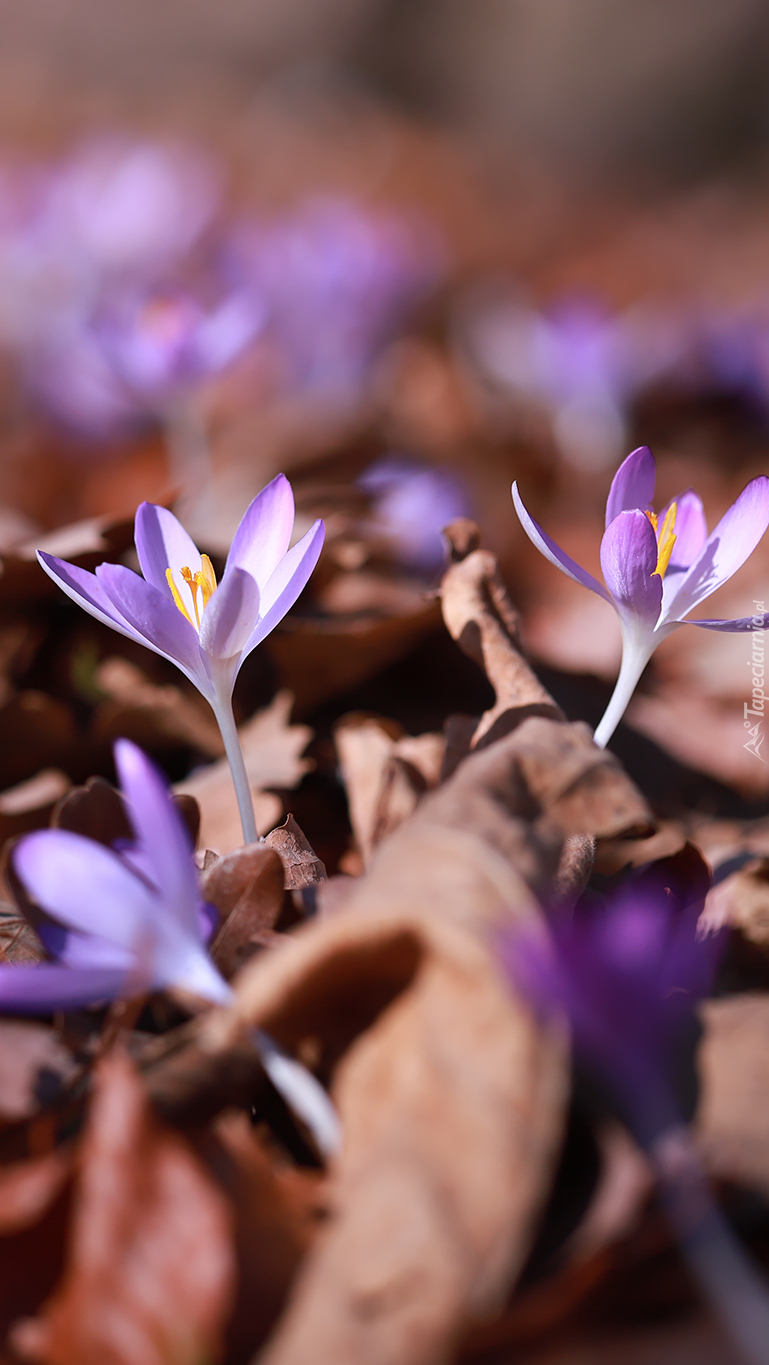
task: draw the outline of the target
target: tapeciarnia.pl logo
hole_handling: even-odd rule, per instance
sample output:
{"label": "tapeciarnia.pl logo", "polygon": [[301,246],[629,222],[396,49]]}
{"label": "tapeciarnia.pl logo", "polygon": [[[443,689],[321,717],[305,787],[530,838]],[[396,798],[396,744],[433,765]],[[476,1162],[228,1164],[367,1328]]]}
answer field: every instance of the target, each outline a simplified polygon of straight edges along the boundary
{"label": "tapeciarnia.pl logo", "polygon": [[744,727],[749,733],[749,740],[742,746],[761,761],[766,763],[766,759],[760,751],[764,738],[762,727],[765,710],[764,673],[764,639],[763,618],[765,609],[764,602],[754,600],[753,604],[756,609],[756,614],[753,619],[754,629],[751,633],[752,655],[747,664],[752,670],[752,694],[750,703],[744,703]]}

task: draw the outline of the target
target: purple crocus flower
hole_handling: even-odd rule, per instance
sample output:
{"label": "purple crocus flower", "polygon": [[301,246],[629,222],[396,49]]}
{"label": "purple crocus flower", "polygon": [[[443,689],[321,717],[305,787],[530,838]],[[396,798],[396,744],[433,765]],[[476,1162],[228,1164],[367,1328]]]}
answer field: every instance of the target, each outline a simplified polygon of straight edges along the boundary
{"label": "purple crocus flower", "polygon": [[289,481],[280,474],[251,502],[235,534],[221,581],[218,585],[208,556],[202,555],[171,511],[143,502],[135,517],[135,543],[143,578],[122,565],[102,564],[92,574],[42,551],[37,554],[42,567],[66,594],[97,619],[176,664],[212,706],[221,731],[236,790],[246,843],[257,839],[250,789],[232,712],[232,690],[241,665],[256,646],[274,629],[302,592],[318,560],[324,537],[323,521],[316,521],[302,539],[289,549],[294,520],[294,499]]}
{"label": "purple crocus flower", "polygon": [[693,624],[710,630],[740,632],[766,628],[769,614],[732,620],[702,619],[687,621],[688,614],[731,577],[748,558],[769,525],[769,478],[763,475],[751,480],[708,537],[702,502],[696,493],[689,489],[668,504],[657,516],[651,508],[656,476],[655,460],[648,447],[640,447],[625,459],[613,479],[606,506],[606,528],[600,548],[605,587],[567,555],[528,514],[514,482],[512,491],[515,508],[525,532],[545,557],[569,577],[596,593],[612,606],[620,618],[623,644],[621,670],[612,698],[594,736],[596,743],[605,747],[623,714],[646,664],[659,643],[682,624]]}
{"label": "purple crocus flower", "polygon": [[570,1021],[575,1049],[583,1061],[606,1082],[640,1139],[648,1144],[678,1121],[671,1068],[677,1038],[710,987],[723,945],[723,935],[698,936],[698,922],[711,879],[701,856],[691,846],[675,857],[652,865],[634,874],[608,898],[581,899],[572,915],[560,915],[553,921],[550,942],[509,938],[502,952],[511,974],[540,1007],[565,1010]]}
{"label": "purple crocus flower", "polygon": [[160,775],[140,749],[125,739],[115,744],[115,762],[135,842],[111,848],[75,833],[57,829],[36,832],[22,839],[12,852],[13,869],[30,897],[51,919],[38,930],[49,953],[57,961],[33,966],[0,966],[0,1010],[32,1014],[83,1005],[150,988],[178,986],[219,1005],[228,1002],[231,991],[204,949],[211,926],[200,894],[189,835]]}

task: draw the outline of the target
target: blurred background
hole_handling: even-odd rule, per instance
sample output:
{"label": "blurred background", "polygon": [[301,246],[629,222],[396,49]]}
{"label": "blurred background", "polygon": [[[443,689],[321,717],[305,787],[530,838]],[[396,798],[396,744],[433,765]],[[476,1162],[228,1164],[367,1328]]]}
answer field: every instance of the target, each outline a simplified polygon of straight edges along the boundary
{"label": "blurred background", "polygon": [[[105,558],[135,567],[131,520],[142,498],[171,505],[219,568],[246,504],[280,469],[290,476],[298,502],[297,537],[321,514],[328,534],[320,566],[296,610],[244,666],[235,697],[241,721],[288,688],[300,726],[288,727],[288,701],[279,701],[257,734],[272,743],[263,828],[279,818],[283,788],[329,871],[348,869],[350,829],[332,736],[334,721],[352,709],[380,712],[408,731],[440,730],[449,712],[477,713],[490,703],[486,681],[446,636],[435,597],[444,559],[440,528],[460,514],[477,518],[522,613],[525,641],[548,686],[571,717],[598,722],[620,663],[619,625],[610,607],[552,569],[524,538],[509,498],[514,477],[531,512],[577,561],[596,574],[607,489],[625,454],[648,441],[658,459],[657,507],[692,485],[702,495],[711,528],[751,477],[769,471],[769,11],[764,0],[80,0],[0,1],[0,836],[45,824],[58,796],[91,773],[111,774],[111,740],[123,733],[145,746],[177,781],[221,751],[206,706],[170,665],[84,617],[36,567],[36,545],[91,568]],[[662,817],[759,817],[767,814],[769,765],[744,748],[750,648],[743,637],[681,628],[656,653],[613,744]],[[723,1361],[731,1358],[651,1241],[570,1341],[548,1340],[544,1309],[516,1357],[532,1361]],[[739,618],[769,608],[769,541],[709,603],[708,615]]]}
{"label": "blurred background", "polygon": [[[484,702],[466,663],[445,668],[434,600],[442,561],[441,526],[460,513],[478,518],[523,613],[527,643],[568,712],[596,720],[619,662],[618,624],[607,606],[552,570],[527,543],[514,517],[508,487],[515,476],[533,513],[584,566],[596,571],[603,504],[613,469],[636,444],[650,442],[659,461],[658,505],[690,485],[701,491],[711,526],[769,455],[769,7],[760,0],[581,0],[190,0],[29,0],[22,6],[1,0],[0,88],[0,550],[4,565],[3,687],[12,709],[25,687],[52,691],[78,715],[103,694],[101,639],[49,673],[73,618],[59,616],[30,556],[39,543],[90,564],[107,553],[131,561],[129,520],[141,498],[171,503],[203,546],[221,556],[248,500],[281,468],[292,478],[300,511],[298,533],[319,513],[329,524],[324,562],[297,614],[275,635],[239,686],[244,715],[284,682],[295,693],[297,714],[322,729],[347,701],[379,708],[388,683],[407,727],[439,726],[447,710]],[[617,742],[622,753],[642,753],[662,807],[670,784],[707,810],[764,811],[769,768],[742,747],[748,654],[742,637],[681,629],[657,653]],[[714,615],[742,616],[768,594],[769,547],[759,550],[712,604]],[[5,772],[6,785],[33,775],[34,761],[21,758]]]}

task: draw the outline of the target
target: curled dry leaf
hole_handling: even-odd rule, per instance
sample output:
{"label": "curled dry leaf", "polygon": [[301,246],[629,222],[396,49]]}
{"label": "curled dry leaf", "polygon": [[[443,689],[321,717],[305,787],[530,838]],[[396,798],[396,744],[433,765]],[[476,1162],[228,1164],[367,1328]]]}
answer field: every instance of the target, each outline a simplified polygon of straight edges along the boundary
{"label": "curled dry leaf", "polygon": [[267,846],[278,854],[283,866],[285,889],[294,891],[313,886],[325,880],[326,876],[325,866],[315,852],[293,816],[289,814],[283,824],[270,832],[265,839]]}
{"label": "curled dry leaf", "polygon": [[99,1063],[89,1122],[81,1148],[69,1251],[64,1277],[39,1317],[18,1324],[12,1336],[13,1346],[23,1357],[58,1365],[146,1365],[195,1365],[218,1356],[226,1313],[231,1303],[235,1270],[231,1241],[231,1215],[226,1201],[186,1142],[151,1116],[145,1095],[131,1063],[121,1053],[113,1053]]}
{"label": "curled dry leaf", "polygon": [[[289,789],[296,787],[312,764],[300,757],[313,735],[308,726],[289,724],[293,698],[289,692],[278,692],[269,707],[259,712],[238,730],[254,802],[257,828],[268,829],[281,817],[281,800],[266,790],[270,788]],[[225,854],[242,844],[242,830],[230,771],[226,760],[222,759],[194,773],[175,787],[177,792],[194,796],[201,809],[200,841],[203,846]]]}
{"label": "curled dry leaf", "polygon": [[409,737],[396,722],[364,713],[354,713],[342,718],[334,728],[334,737],[347,794],[350,817],[357,848],[366,865],[377,845],[412,813],[424,793],[439,781],[445,745],[444,737],[435,733]]}
{"label": "curled dry leaf", "polygon": [[279,853],[261,843],[237,849],[212,863],[202,875],[202,892],[205,899],[216,907],[222,923],[210,946],[210,954],[224,976],[228,979],[261,947],[269,941],[283,906],[284,868]]}
{"label": "curled dry leaf", "polygon": [[261,1026],[298,1055],[315,1055],[318,1075],[329,1079],[343,1125],[344,1143],[330,1186],[332,1217],[305,1264],[287,1310],[263,1358],[270,1365],[295,1365],[313,1358],[354,1365],[364,1360],[406,1365],[441,1359],[464,1324],[498,1306],[527,1253],[561,1138],[567,1083],[563,1038],[557,1026],[543,1024],[511,990],[496,959],[496,936],[503,928],[536,931],[541,915],[530,886],[549,886],[565,835],[594,829],[606,836],[645,826],[650,818],[645,804],[611,755],[595,749],[585,728],[532,717],[507,738],[466,760],[451,782],[425,798],[413,816],[380,847],[369,874],[357,883],[338,914],[307,926],[242,973],[229,1028]]}

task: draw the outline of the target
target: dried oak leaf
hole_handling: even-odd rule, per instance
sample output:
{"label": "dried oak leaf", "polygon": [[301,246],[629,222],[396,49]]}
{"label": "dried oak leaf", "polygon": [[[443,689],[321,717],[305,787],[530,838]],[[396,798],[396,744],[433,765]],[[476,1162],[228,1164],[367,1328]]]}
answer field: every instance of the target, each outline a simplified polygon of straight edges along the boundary
{"label": "dried oak leaf", "polygon": [[146,1095],[131,1063],[122,1053],[113,1053],[99,1063],[88,1125],[80,1151],[68,1257],[64,1276],[38,1318],[18,1323],[11,1338],[15,1350],[24,1357],[56,1365],[194,1365],[219,1356],[225,1318],[231,1303],[235,1271],[231,1215],[227,1202],[183,1137],[165,1128],[151,1115]]}
{"label": "dried oak leaf", "polygon": [[702,929],[712,932],[727,926],[739,929],[753,943],[763,948],[769,948],[769,857],[754,857],[747,860],[735,871],[713,885],[708,893],[701,919]]}
{"label": "dried oak leaf", "polygon": [[539,1020],[505,980],[495,949],[498,931],[542,924],[531,886],[548,887],[567,833],[622,834],[649,821],[646,805],[610,754],[595,749],[585,728],[532,717],[504,740],[467,759],[449,783],[426,797],[414,815],[380,847],[371,868],[335,916],[309,924],[245,970],[239,979],[231,1028],[261,1026],[297,1055],[316,1056],[318,1075],[328,1081],[343,1124],[344,1143],[330,1182],[331,1217],[304,1265],[278,1330],[262,1357],[264,1365],[299,1365],[314,1357],[344,1365],[417,1365],[442,1360],[466,1323],[499,1307],[529,1248],[534,1222],[547,1190],[562,1132],[567,1083],[564,1043],[560,1030]]}
{"label": "dried oak leaf", "polygon": [[[270,829],[280,817],[282,809],[281,800],[269,792],[268,788],[289,789],[295,787],[312,765],[300,757],[313,735],[308,726],[289,724],[293,698],[289,691],[278,692],[271,704],[238,729],[254,802],[257,828]],[[175,791],[196,797],[201,811],[200,841],[203,847],[226,853],[242,844],[242,834],[236,798],[227,761],[222,759],[194,773],[176,786]]]}
{"label": "dried oak leaf", "polygon": [[353,713],[342,718],[334,728],[334,737],[347,794],[350,817],[356,844],[365,864],[369,862],[374,848],[411,814],[425,792],[439,782],[445,746],[444,736],[436,734],[410,736],[395,722],[365,713]]}
{"label": "dried oak leaf", "polygon": [[205,899],[216,907],[222,923],[210,946],[210,954],[224,976],[228,979],[262,946],[269,941],[283,906],[284,868],[278,853],[263,844],[254,844],[235,850],[212,863],[202,874],[202,893]]}
{"label": "dried oak leaf", "polygon": [[284,876],[284,886],[286,890],[297,891],[314,886],[326,879],[326,868],[317,855],[293,816],[289,813],[284,823],[271,831],[265,838],[265,844],[279,855],[283,866]]}
{"label": "dried oak leaf", "polygon": [[187,695],[177,686],[153,684],[143,671],[128,660],[114,657],[104,660],[96,670],[94,681],[107,698],[97,706],[92,719],[92,733],[99,739],[113,740],[118,737],[126,737],[143,747],[152,750],[174,743],[189,746],[212,758],[218,758],[223,752],[221,735],[209,707],[197,694]]}

